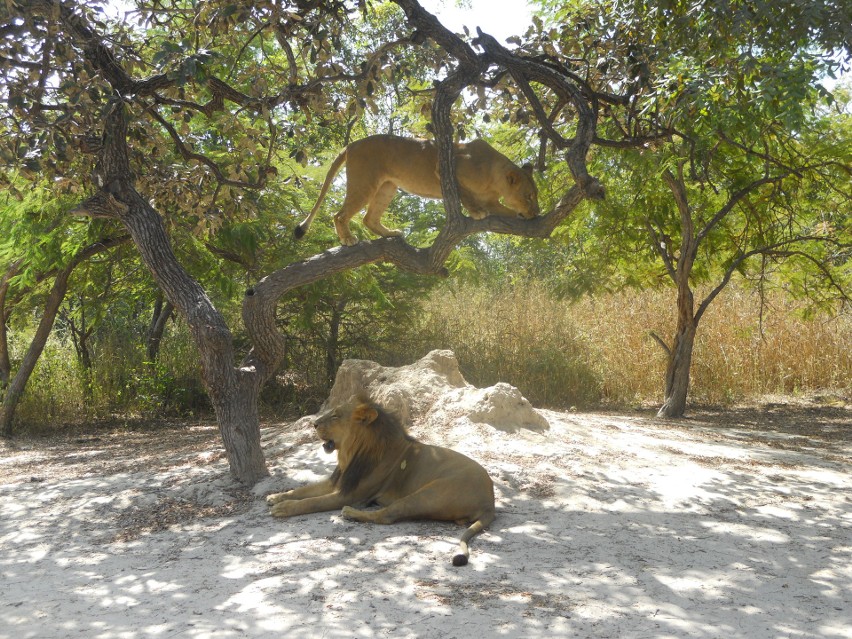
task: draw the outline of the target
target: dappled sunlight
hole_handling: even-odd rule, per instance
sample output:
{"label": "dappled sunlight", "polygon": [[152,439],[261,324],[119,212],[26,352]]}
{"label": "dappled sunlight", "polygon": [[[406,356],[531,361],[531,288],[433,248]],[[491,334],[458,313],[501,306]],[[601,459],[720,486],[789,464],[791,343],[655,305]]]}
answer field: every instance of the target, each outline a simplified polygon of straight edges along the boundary
{"label": "dappled sunlight", "polygon": [[608,636],[773,638],[779,636],[838,639],[848,637],[852,566],[850,476],[845,466],[814,456],[791,465],[789,450],[776,450],[720,434],[661,428],[647,421],[583,415],[553,419],[548,434],[489,432],[478,448],[475,437],[460,435],[470,455],[480,459],[494,479],[499,516],[489,529],[471,543],[471,563],[460,570],[449,563],[463,528],[447,522],[405,522],[383,527],[347,521],[334,511],[281,520],[270,517],[262,495],[313,481],[332,472],[334,457],[322,453],[305,428],[265,434],[273,475],[247,497],[228,479],[224,464],[197,467],[190,473],[179,463],[160,470],[2,486],[4,516],[0,524],[0,572],[5,587],[0,622],[15,639],[81,636],[108,639],[167,636],[200,637],[406,637],[471,635],[485,628],[498,637]]}

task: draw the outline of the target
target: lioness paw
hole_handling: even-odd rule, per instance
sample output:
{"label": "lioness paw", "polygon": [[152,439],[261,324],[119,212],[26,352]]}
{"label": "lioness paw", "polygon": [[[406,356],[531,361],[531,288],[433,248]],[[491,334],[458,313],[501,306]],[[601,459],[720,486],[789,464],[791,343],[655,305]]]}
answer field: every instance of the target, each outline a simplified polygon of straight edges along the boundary
{"label": "lioness paw", "polygon": [[353,236],[341,238],[340,239],[341,244],[345,246],[353,246],[358,244],[359,240]]}
{"label": "lioness paw", "polygon": [[284,500],[287,499],[286,493],[274,493],[276,494],[271,494],[266,497],[267,504],[271,506]]}

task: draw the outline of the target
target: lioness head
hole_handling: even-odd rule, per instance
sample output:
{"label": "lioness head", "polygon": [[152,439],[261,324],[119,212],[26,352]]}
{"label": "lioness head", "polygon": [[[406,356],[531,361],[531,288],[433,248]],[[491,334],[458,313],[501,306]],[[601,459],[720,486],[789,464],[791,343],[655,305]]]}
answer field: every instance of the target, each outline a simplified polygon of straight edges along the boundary
{"label": "lioness head", "polygon": [[533,177],[532,165],[526,164],[521,170],[514,166],[508,170],[506,176],[507,189],[502,198],[507,207],[517,212],[524,218],[534,218],[540,214],[538,199],[537,187]]}
{"label": "lioness head", "polygon": [[359,431],[367,427],[378,418],[378,411],[369,402],[366,398],[356,395],[343,404],[332,408],[320,414],[313,423],[318,436],[323,442],[323,448],[328,454],[338,450],[345,450],[350,447],[353,440],[360,439]]}

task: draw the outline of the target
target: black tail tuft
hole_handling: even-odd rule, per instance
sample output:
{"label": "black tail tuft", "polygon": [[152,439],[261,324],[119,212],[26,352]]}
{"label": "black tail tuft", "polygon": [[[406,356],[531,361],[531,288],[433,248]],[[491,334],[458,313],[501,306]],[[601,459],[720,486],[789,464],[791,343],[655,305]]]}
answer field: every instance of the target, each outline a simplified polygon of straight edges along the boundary
{"label": "black tail tuft", "polygon": [[468,557],[465,555],[460,553],[453,556],[452,562],[453,566],[460,567],[458,566],[463,566],[468,564]]}
{"label": "black tail tuft", "polygon": [[305,236],[305,231],[300,225],[294,228],[294,238],[298,240]]}

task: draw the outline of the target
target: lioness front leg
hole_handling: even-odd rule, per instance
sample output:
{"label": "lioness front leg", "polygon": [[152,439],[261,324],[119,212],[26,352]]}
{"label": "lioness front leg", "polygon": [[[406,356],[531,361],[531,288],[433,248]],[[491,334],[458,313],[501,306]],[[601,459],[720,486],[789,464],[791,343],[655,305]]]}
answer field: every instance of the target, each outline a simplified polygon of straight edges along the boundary
{"label": "lioness front leg", "polygon": [[483,209],[482,204],[471,192],[460,186],[460,200],[465,209],[467,210],[470,217],[475,220],[480,220],[486,218],[488,213]]}

